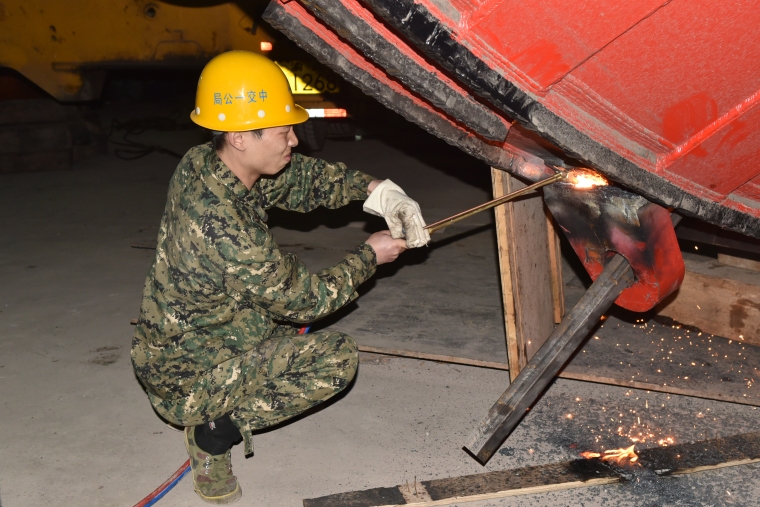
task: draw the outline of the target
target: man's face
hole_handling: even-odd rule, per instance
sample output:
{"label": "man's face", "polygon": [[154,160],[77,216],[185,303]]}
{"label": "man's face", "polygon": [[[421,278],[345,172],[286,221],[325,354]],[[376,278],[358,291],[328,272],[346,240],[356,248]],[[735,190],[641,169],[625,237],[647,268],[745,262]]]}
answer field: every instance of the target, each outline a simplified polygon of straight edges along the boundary
{"label": "man's face", "polygon": [[273,175],[279,172],[291,161],[291,149],[297,145],[298,141],[291,126],[264,128],[260,138],[250,132],[246,132],[249,150],[246,150],[250,169],[259,175]]}

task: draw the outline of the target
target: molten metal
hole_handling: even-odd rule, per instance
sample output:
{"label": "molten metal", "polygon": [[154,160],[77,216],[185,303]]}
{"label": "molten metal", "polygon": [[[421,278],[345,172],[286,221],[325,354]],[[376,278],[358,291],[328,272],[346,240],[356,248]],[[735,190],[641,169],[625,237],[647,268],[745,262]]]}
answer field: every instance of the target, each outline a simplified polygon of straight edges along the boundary
{"label": "molten metal", "polygon": [[587,169],[574,169],[570,171],[569,170],[567,178],[570,183],[577,189],[590,189],[599,186],[607,186],[609,183],[605,177],[598,173]]}
{"label": "molten metal", "polygon": [[603,456],[598,453],[588,451],[580,453],[585,459],[598,458],[609,461],[613,460],[619,464],[626,459],[631,463],[637,462],[638,458],[634,449],[634,445],[624,449],[605,450]]}

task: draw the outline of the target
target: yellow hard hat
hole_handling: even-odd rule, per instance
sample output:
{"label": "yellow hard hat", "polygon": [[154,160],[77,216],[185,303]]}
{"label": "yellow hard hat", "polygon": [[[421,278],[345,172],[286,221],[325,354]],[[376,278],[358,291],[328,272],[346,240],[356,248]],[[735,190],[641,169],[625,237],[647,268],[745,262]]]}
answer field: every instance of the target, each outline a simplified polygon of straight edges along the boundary
{"label": "yellow hard hat", "polygon": [[273,62],[264,56],[246,51],[229,51],[214,57],[204,68],[199,79],[196,96],[195,108],[189,116],[194,123],[211,130],[226,132],[237,132],[302,123],[308,120],[309,116],[305,110],[294,103],[287,79],[280,68]]}

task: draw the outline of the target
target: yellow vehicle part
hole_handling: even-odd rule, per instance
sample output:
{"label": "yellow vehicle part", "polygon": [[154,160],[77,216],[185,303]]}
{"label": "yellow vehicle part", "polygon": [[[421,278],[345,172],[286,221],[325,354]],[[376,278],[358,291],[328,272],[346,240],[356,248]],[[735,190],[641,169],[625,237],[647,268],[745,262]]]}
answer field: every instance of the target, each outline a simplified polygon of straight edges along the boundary
{"label": "yellow vehicle part", "polygon": [[276,62],[283,71],[289,82],[292,93],[300,95],[312,95],[338,93],[340,91],[339,86],[335,78],[335,74],[325,68],[321,69],[312,67],[306,63],[299,61],[280,61]]}
{"label": "yellow vehicle part", "polygon": [[[257,9],[248,12],[235,3],[218,3],[207,0],[174,0],[170,3],[152,0],[78,0],[74,3],[58,0],[0,0],[0,66],[13,68],[60,101],[79,101],[97,99],[102,89],[106,69],[140,66],[175,67],[201,67],[215,55],[231,49],[244,49],[259,52],[262,42],[274,43],[274,39],[255,20]],[[244,7],[257,2],[246,2]]]}

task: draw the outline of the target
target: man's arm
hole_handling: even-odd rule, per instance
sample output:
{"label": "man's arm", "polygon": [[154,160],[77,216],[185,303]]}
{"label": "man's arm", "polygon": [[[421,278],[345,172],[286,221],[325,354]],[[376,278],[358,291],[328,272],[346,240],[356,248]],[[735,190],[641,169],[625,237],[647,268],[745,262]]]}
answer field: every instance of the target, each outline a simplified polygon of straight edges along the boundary
{"label": "man's arm", "polygon": [[215,249],[223,266],[226,292],[236,299],[248,301],[282,318],[295,322],[309,322],[325,317],[355,298],[358,286],[372,276],[376,269],[377,257],[371,244],[364,243],[347,253],[343,260],[331,268],[324,269],[315,274],[310,273],[304,264],[299,261],[295,255],[282,253],[269,232],[263,228],[254,227],[242,233],[217,239]]}
{"label": "man's arm", "polygon": [[261,178],[257,183],[264,198],[264,207],[268,208],[273,206],[294,211],[309,212],[320,206],[333,209],[341,207],[354,200],[363,200],[367,198],[370,185],[377,180],[373,187],[381,181],[365,173],[347,168],[344,163],[329,163],[323,160],[294,153],[289,166],[281,173],[273,178]]}

